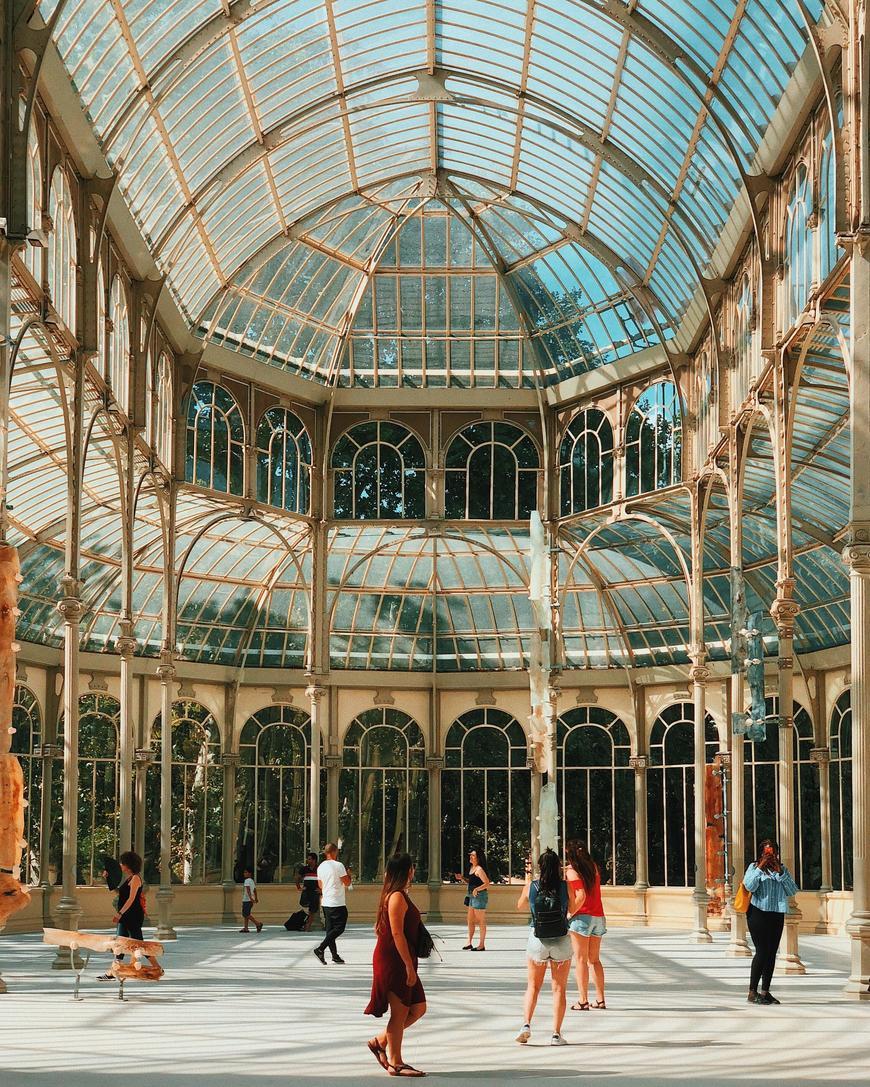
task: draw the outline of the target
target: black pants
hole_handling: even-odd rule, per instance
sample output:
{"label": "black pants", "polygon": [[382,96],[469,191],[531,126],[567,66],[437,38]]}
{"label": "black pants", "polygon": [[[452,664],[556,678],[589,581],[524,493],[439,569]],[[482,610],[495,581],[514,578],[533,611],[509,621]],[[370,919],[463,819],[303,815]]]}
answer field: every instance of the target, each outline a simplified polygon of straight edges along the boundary
{"label": "black pants", "polygon": [[751,965],[750,990],[758,992],[760,979],[760,990],[765,993],[769,991],[777,954],[784,927],[784,914],[758,909],[750,904],[747,913],[748,928],[755,948],[755,953]]}
{"label": "black pants", "polygon": [[[127,914],[123,915],[121,920],[117,925],[117,935],[137,940],[143,940],[142,925],[145,916],[138,912],[131,917],[129,916],[130,910]],[[124,954],[119,954],[114,957],[119,961],[124,961]]]}
{"label": "black pants", "polygon": [[348,916],[347,908],[343,906],[337,907],[322,906],[325,922],[325,936],[318,948],[319,951],[324,952],[328,949],[334,959],[337,955],[336,941],[345,932]]}

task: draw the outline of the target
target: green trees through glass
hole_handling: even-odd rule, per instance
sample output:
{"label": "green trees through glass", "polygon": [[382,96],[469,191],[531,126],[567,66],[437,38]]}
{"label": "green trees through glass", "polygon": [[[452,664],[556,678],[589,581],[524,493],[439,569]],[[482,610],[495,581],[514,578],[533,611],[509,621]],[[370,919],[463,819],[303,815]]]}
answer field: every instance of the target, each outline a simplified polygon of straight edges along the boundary
{"label": "green trees through glass", "polygon": [[230,392],[221,386],[210,382],[196,382],[191,391],[187,420],[186,481],[226,493],[242,495],[244,482],[244,424],[239,406]]}
{"label": "green trees through glass", "polygon": [[613,432],[607,416],[599,409],[590,408],[577,413],[568,426],[560,446],[560,509],[562,517],[611,503],[613,495]]}
{"label": "green trees through glass", "polygon": [[510,520],[527,519],[537,504],[537,485],[540,463],[538,450],[531,438],[520,427],[504,422],[479,422],[467,427],[452,439],[446,454],[445,489],[445,510],[447,518],[481,520],[499,519]]}
{"label": "green trees through glass", "polygon": [[36,697],[28,687],[19,684],[15,686],[12,716],[12,726],[14,730],[11,743],[11,752],[17,756],[22,766],[26,799],[24,840],[26,844],[22,856],[21,882],[25,884],[35,884],[47,879],[47,874],[40,873],[40,836],[43,777],[42,768],[44,764],[35,751],[42,742],[42,716]]}
{"label": "green trees through glass", "polygon": [[301,420],[291,411],[275,406],[264,413],[257,429],[256,453],[257,469],[257,497],[259,501],[296,513],[305,514],[309,513],[312,455],[310,438]]}
{"label": "green trees through glass", "polygon": [[830,724],[830,782],[832,850],[832,885],[835,890],[851,890],[853,886],[852,774],[852,724],[851,691],[847,689],[839,696],[832,712]]}
{"label": "green trees through glass", "polygon": [[682,437],[681,410],[678,390],[672,382],[658,382],[647,389],[637,398],[628,418],[625,435],[626,461],[626,495],[633,496],[673,485],[681,481],[681,455]]}
{"label": "green trees through glass", "polygon": [[390,421],[373,421],[356,425],[340,436],[334,447],[331,460],[334,491],[334,514],[336,518],[361,519],[422,519],[425,515],[425,459],[421,442],[406,428]]}

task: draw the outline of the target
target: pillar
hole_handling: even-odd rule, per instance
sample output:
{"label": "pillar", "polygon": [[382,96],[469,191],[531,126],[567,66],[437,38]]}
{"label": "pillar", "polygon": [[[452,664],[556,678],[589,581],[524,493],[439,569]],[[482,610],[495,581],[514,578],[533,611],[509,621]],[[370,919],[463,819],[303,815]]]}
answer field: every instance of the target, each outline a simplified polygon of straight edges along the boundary
{"label": "pillar", "polygon": [[[741,884],[746,865],[744,841],[745,833],[745,766],[744,735],[735,732],[732,736],[731,763],[731,812],[730,835],[731,863],[734,870],[733,891]],[[726,954],[730,957],[751,957],[752,953],[747,938],[747,915],[734,912],[732,908],[733,894],[729,899],[730,927],[730,939]],[[742,684],[737,684],[739,693],[742,693]],[[740,705],[739,700],[731,705]]]}
{"label": "pillar", "polygon": [[134,657],[136,642],[132,635],[133,623],[126,618],[120,622],[122,634],[117,640],[116,647],[120,657],[120,721],[119,756],[119,852],[133,848],[133,763],[135,746],[133,701],[135,696],[133,674]]}
{"label": "pillar", "polygon": [[810,750],[810,758],[817,765],[819,777],[820,808],[821,852],[821,882],[820,893],[832,892],[831,826],[830,815],[830,749],[826,747],[818,747]]}
{"label": "pillar", "polygon": [[[77,900],[76,891],[77,884],[78,794],[79,653],[80,621],[83,609],[79,595],[81,584],[73,578],[64,577],[62,581],[63,596],[58,605],[64,623],[64,675],[63,698],[64,723],[63,756],[64,767],[63,812],[62,897],[55,911],[56,924],[62,929],[75,930],[82,912]],[[58,948],[53,965],[53,969],[69,969],[71,965],[69,949]]]}
{"label": "pillar", "polygon": [[[220,760],[223,768],[223,789],[222,866],[223,908],[222,923],[227,924],[235,924],[237,920],[234,900],[237,888],[235,878],[235,833],[237,824],[236,813],[236,785],[237,771],[240,761],[240,754],[233,752],[227,752],[222,755]],[[255,854],[252,864],[256,867],[258,859]]]}
{"label": "pillar", "polygon": [[154,759],[154,752],[149,748],[143,748],[135,750],[134,800],[134,851],[144,857],[145,847],[145,828],[146,812],[147,778],[148,769]]}
{"label": "pillar", "polygon": [[40,745],[35,752],[41,763],[40,826],[39,847],[39,874],[42,899],[43,927],[53,927],[51,912],[51,898],[53,891],[53,884],[49,882],[50,855],[50,835],[52,820],[53,769],[55,760],[63,757],[63,750],[61,746],[53,742]]}
{"label": "pillar", "polygon": [[[799,875],[796,871],[795,830],[794,748],[795,744],[793,712],[794,698],[794,665],[793,650],[794,624],[800,607],[791,597],[794,587],[794,579],[783,579],[776,584],[780,593],[770,610],[777,626],[779,650],[778,660],[779,738],[779,784],[778,797],[779,819],[779,841],[782,859],[799,884]],[[791,899],[785,921],[784,944],[780,952],[778,970],[787,974],[804,974],[806,970],[799,956],[798,931],[801,916],[794,899]]]}
{"label": "pillar", "polygon": [[[853,538],[844,550],[844,557],[849,567],[851,592],[851,663],[853,834],[853,900],[852,913],[846,927],[851,940],[851,971],[845,990],[846,994],[857,999],[870,999],[868,988],[870,984],[870,526],[853,531]],[[860,531],[863,535],[859,542],[857,538]]]}
{"label": "pillar", "polygon": [[339,816],[339,787],[342,762],[342,755],[335,753],[324,755],[323,760],[326,772],[326,802],[327,806],[326,817],[326,836],[329,841],[336,841],[340,835]]}
{"label": "pillar", "polygon": [[634,887],[636,898],[636,912],[634,920],[636,924],[644,925],[648,923],[646,907],[646,893],[649,887],[648,877],[648,827],[647,796],[647,771],[649,767],[649,756],[644,754],[630,758],[629,763],[634,772],[636,879]]}
{"label": "pillar", "polygon": [[699,943],[708,943],[713,940],[708,927],[708,896],[706,882],[706,814],[705,795],[706,773],[706,684],[709,678],[709,671],[703,666],[702,658],[698,657],[689,671],[693,686],[694,726],[694,861],[695,876],[693,895],[693,922],[692,941]]}
{"label": "pillar", "polygon": [[173,682],[175,677],[175,669],[171,663],[165,662],[156,670],[161,686],[161,735],[160,790],[160,887],[157,893],[158,915],[157,940],[175,940],[177,936],[172,924],[172,904],[174,897],[171,881],[171,820],[172,729]]}
{"label": "pillar", "polygon": [[425,758],[428,774],[428,831],[429,909],[428,920],[439,921],[443,920],[440,908],[440,895],[442,883],[441,834],[442,815],[441,796],[441,782],[444,759],[444,755],[432,755]]}
{"label": "pillar", "polygon": [[[329,735],[328,724],[328,688],[311,683],[305,691],[310,701],[311,713],[311,759],[309,793],[309,839],[311,850],[319,855],[322,848],[321,836],[320,777],[323,740]],[[336,816],[336,829],[338,821]]]}

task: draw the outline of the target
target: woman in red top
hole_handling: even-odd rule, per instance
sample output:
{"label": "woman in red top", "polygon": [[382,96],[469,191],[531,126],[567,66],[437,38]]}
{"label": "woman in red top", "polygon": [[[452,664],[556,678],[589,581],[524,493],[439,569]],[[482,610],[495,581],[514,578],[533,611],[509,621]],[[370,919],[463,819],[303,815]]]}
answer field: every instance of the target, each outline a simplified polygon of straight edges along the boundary
{"label": "woman in red top", "polygon": [[364,1013],[380,1017],[389,1009],[390,1016],[385,1032],[368,1041],[368,1048],[390,1076],[419,1077],[426,1074],[403,1062],[401,1047],[405,1030],[419,1020],[426,1012],[425,994],[417,973],[417,948],[421,917],[420,912],[410,899],[408,891],[415,874],[414,862],[407,853],[390,857],[387,865],[376,920],[377,941],[373,958],[373,979],[371,999]]}
{"label": "woman in red top", "polygon": [[592,1008],[606,1010],[604,970],[599,958],[601,939],[607,931],[601,894],[601,880],[599,868],[583,842],[575,839],[566,843],[566,868],[565,875],[569,888],[569,931],[575,950],[575,972],[580,999],[572,1005],[572,1010],[590,1010],[588,995],[590,965],[593,971],[597,998]]}

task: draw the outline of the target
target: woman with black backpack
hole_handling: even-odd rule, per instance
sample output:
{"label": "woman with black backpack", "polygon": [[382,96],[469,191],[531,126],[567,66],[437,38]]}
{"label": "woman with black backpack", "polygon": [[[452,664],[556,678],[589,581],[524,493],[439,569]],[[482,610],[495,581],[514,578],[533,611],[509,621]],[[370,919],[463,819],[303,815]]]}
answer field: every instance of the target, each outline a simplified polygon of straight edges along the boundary
{"label": "woman with black backpack", "polygon": [[549,968],[553,998],[553,1027],[551,1045],[560,1046],[568,1044],[561,1032],[567,1002],[566,992],[573,952],[567,924],[568,888],[562,876],[561,864],[555,852],[548,848],[540,855],[538,880],[531,880],[531,864],[527,864],[527,879],[517,904],[518,909],[528,908],[531,914],[530,931],[527,944],[528,978],[524,1007],[524,1025],[516,1037],[517,1043],[526,1044],[531,1036],[531,1023],[544,978]]}

